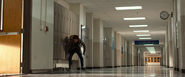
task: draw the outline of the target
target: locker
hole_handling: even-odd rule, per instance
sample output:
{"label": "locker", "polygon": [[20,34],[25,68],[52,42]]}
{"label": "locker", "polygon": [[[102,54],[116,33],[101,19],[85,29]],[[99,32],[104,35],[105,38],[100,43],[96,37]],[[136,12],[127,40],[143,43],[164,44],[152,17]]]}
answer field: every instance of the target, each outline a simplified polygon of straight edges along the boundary
{"label": "locker", "polygon": [[59,14],[58,12],[59,17],[58,15],[58,20],[59,26],[58,27],[58,31],[61,32],[62,21],[61,23],[62,19],[61,20],[62,14],[61,15],[62,12],[62,6],[60,5],[58,9]]}
{"label": "locker", "polygon": [[68,10],[68,25],[66,31],[67,29],[66,33],[67,32],[68,35],[69,33],[70,25],[71,25],[70,21],[71,17],[71,12],[72,11]]}
{"label": "locker", "polygon": [[67,28],[68,30],[67,26],[68,28],[68,11],[69,10],[65,9],[65,24],[66,22],[65,26],[64,33],[67,33]]}
{"label": "locker", "polygon": [[61,15],[62,13],[61,19],[62,17],[62,24],[61,26],[62,30],[61,28],[62,32],[64,32],[65,20],[65,15],[64,17],[65,12],[65,8],[64,7],[60,8],[62,9]]}
{"label": "locker", "polygon": [[57,50],[58,52],[57,48],[58,50],[57,43],[58,38],[57,40],[58,32],[57,30],[58,26],[58,8],[59,4],[57,3],[55,3],[54,8],[55,6],[54,13],[55,11],[54,16],[54,51],[53,56],[54,54],[54,59],[57,59],[56,55],[57,57]]}

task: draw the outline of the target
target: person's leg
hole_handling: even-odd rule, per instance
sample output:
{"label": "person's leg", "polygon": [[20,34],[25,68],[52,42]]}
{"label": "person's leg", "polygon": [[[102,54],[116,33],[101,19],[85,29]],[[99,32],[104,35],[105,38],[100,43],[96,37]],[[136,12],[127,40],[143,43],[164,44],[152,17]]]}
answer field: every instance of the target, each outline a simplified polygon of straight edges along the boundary
{"label": "person's leg", "polygon": [[83,61],[82,52],[81,54],[78,50],[76,53],[77,53],[80,59],[81,63],[81,67],[83,68],[84,64],[84,59]]}
{"label": "person's leg", "polygon": [[69,61],[69,69],[71,69],[72,62],[72,58],[75,52],[76,51],[71,51],[70,54],[68,61]]}

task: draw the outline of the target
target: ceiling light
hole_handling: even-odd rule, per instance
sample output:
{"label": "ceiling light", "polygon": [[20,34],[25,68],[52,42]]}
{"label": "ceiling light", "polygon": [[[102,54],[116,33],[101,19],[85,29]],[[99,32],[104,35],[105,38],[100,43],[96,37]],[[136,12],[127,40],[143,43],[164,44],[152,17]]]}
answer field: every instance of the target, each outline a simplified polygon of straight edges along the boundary
{"label": "ceiling light", "polygon": [[129,25],[129,27],[148,27],[148,25]]}
{"label": "ceiling light", "polygon": [[150,34],[141,34],[139,35],[135,35],[138,36],[150,36]]}
{"label": "ceiling light", "polygon": [[142,9],[142,6],[127,6],[123,7],[115,7],[116,10],[131,10]]}
{"label": "ceiling light", "polygon": [[136,31],[132,31],[135,32],[149,32],[149,30],[134,30]]}
{"label": "ceiling light", "polygon": [[153,44],[143,44],[146,45],[155,45]]}
{"label": "ceiling light", "polygon": [[122,18],[125,20],[145,20],[145,17],[135,17],[133,18]]}
{"label": "ceiling light", "polygon": [[146,47],[149,52],[152,53],[156,53],[154,47]]}
{"label": "ceiling light", "polygon": [[152,39],[150,38],[138,38],[141,39]]}

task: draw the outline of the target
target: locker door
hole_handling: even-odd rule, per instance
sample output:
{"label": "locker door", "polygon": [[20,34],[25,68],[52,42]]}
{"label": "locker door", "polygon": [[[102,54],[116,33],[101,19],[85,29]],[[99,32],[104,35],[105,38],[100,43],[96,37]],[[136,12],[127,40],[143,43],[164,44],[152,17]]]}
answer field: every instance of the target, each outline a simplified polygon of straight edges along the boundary
{"label": "locker door", "polygon": [[70,34],[71,22],[71,13],[73,12],[69,11],[68,14],[68,19],[69,17],[68,23],[69,23],[67,31],[67,34]]}
{"label": "locker door", "polygon": [[61,12],[61,32],[63,32],[64,26],[63,28],[64,24],[64,7],[62,5]]}
{"label": "locker door", "polygon": [[58,3],[55,3],[54,6],[55,15],[54,16],[54,59],[57,59],[57,42],[58,30],[57,32],[58,24],[58,5],[59,7]]}
{"label": "locker door", "polygon": [[61,17],[62,15],[61,14],[62,10],[62,6],[60,5],[58,9],[59,14],[58,19],[58,24],[59,22],[58,29],[58,38],[57,36],[58,41],[57,45],[58,45],[57,58],[60,59],[61,59],[61,35],[62,37],[61,28],[61,23],[62,25],[61,21],[62,21]]}
{"label": "locker door", "polygon": [[73,20],[72,25],[73,23],[71,30],[71,34],[74,34],[76,29],[75,26],[75,14],[73,12]]}

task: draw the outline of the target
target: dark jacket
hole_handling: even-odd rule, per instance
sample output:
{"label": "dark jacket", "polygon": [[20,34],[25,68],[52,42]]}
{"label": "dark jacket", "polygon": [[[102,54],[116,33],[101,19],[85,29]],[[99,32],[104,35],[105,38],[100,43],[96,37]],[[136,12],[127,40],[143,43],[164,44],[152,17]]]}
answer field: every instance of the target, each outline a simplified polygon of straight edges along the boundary
{"label": "dark jacket", "polygon": [[70,39],[68,46],[68,51],[67,49],[68,53],[72,50],[76,48],[77,49],[79,49],[80,53],[82,52],[81,49],[82,45],[84,49],[84,53],[86,51],[86,47],[84,42],[80,39],[78,40],[77,45],[76,47],[75,44],[73,40],[74,39]]}

